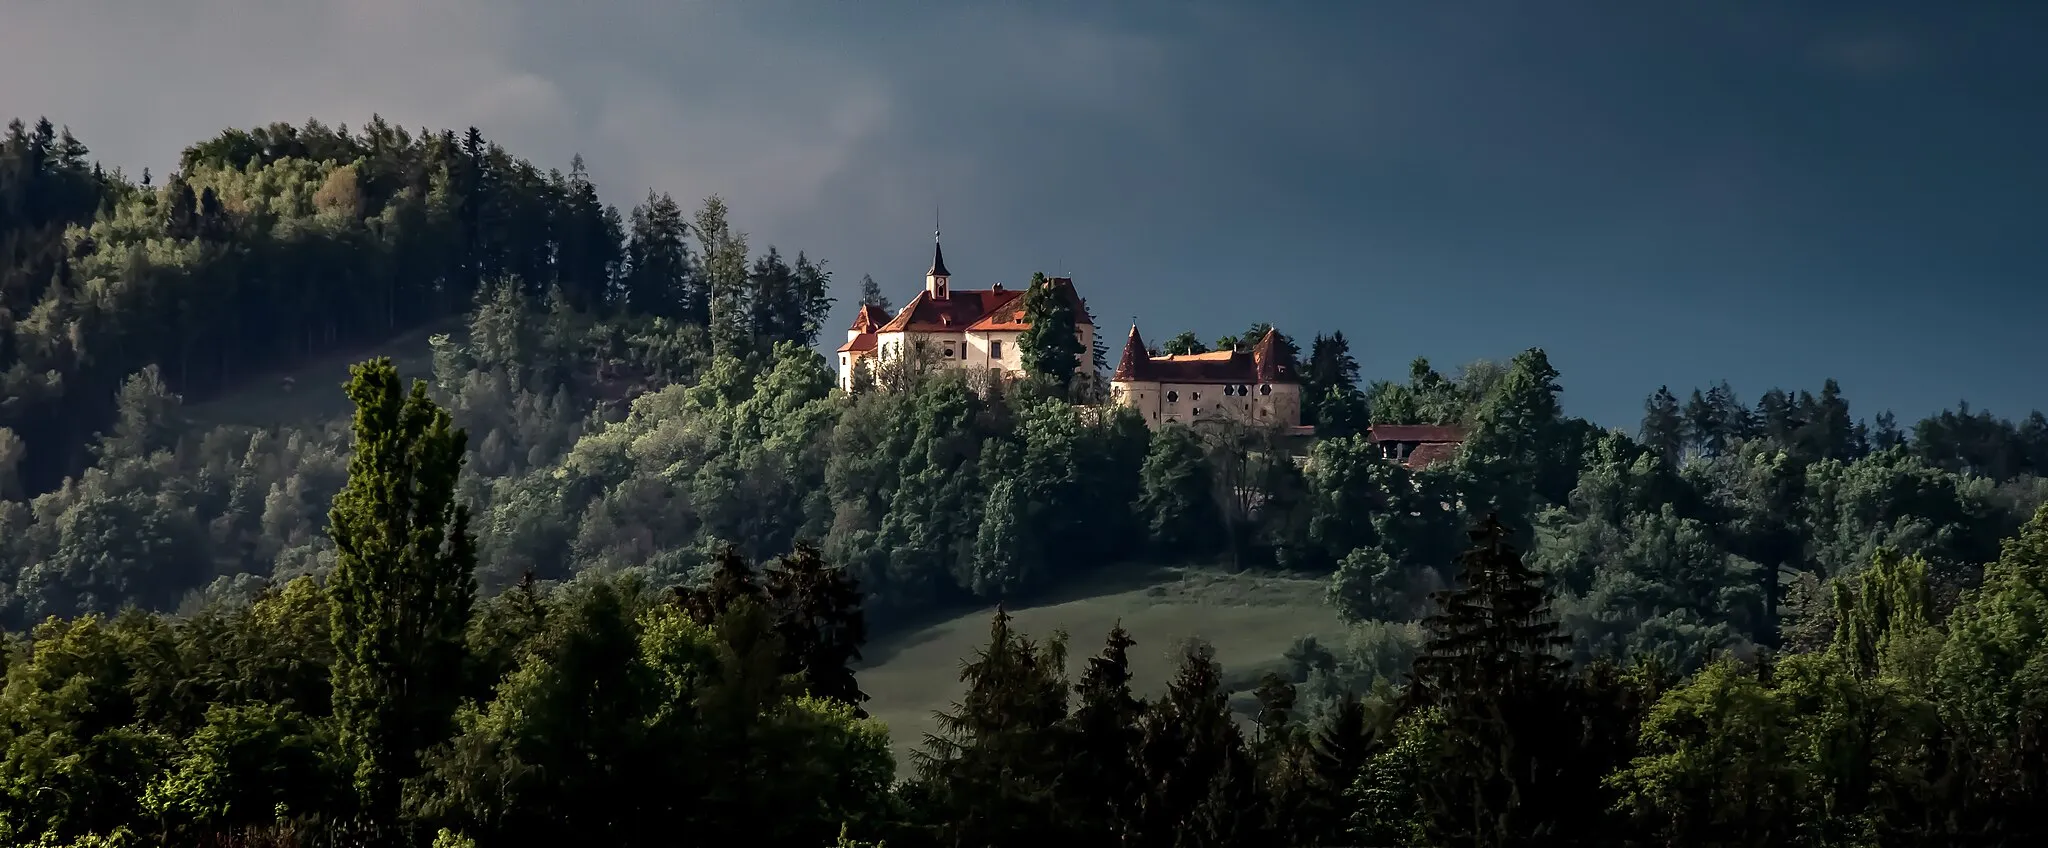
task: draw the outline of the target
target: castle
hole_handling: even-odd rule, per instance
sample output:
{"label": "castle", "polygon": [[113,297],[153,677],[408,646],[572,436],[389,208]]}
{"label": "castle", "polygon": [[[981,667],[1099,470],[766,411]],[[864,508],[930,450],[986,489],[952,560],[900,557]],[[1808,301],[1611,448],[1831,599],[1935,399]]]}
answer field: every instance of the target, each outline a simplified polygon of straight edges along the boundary
{"label": "castle", "polygon": [[1164,423],[1187,423],[1231,419],[1245,423],[1294,429],[1300,427],[1302,387],[1297,367],[1280,349],[1277,330],[1271,329],[1248,351],[1234,349],[1195,354],[1152,356],[1134,323],[1112,381],[1111,402],[1136,410],[1155,429]]}
{"label": "castle", "polygon": [[[1280,429],[1292,436],[1312,436],[1312,428],[1302,426],[1303,385],[1299,366],[1282,347],[1277,330],[1271,329],[1249,350],[1235,348],[1207,353],[1155,356],[1146,346],[1134,322],[1111,381],[1110,403],[1135,410],[1154,429],[1170,423],[1196,424],[1225,420]],[[982,290],[954,289],[937,240],[922,292],[893,316],[870,304],[862,306],[837,353],[841,389],[853,391],[857,372],[921,348],[937,367],[989,369],[1011,379],[1025,374],[1019,341],[1030,325],[1024,310],[1023,292],[998,285]],[[1367,433],[1389,459],[1418,468],[1449,458],[1464,437],[1456,427],[1380,427]],[[1058,277],[1042,281],[1073,307],[1081,350],[1092,351],[1097,332],[1092,317],[1070,278]]]}
{"label": "castle", "polygon": [[[1018,340],[1031,325],[1024,312],[1023,290],[1007,289],[998,283],[986,290],[953,289],[941,246],[935,240],[933,261],[926,275],[924,290],[892,317],[872,305],[863,305],[848,332],[847,341],[837,350],[841,389],[852,391],[857,370],[920,348],[942,368],[988,368],[1009,377],[1023,376],[1024,366]],[[1075,291],[1071,279],[1062,277],[1044,281],[1073,308],[1082,352],[1092,350],[1096,332],[1085,303]]]}

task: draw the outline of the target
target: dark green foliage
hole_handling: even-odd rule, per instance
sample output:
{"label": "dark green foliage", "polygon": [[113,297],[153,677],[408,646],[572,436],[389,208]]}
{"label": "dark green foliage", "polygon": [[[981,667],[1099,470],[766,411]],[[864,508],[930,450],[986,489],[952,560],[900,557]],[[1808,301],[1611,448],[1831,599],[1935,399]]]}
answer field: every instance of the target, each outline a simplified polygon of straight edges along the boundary
{"label": "dark green foliage", "polygon": [[[1072,406],[1099,399],[1073,330],[1082,306],[1065,285],[1034,286],[1035,382],[988,385],[905,358],[844,398],[816,344],[831,292],[824,262],[750,250],[715,197],[692,216],[658,192],[624,219],[602,204],[578,160],[562,175],[517,160],[475,132],[412,135],[375,118],[356,133],[315,123],[232,131],[191,148],[166,179],[131,184],[50,123],[14,124],[0,142],[0,624],[0,843],[121,839],[153,844],[390,844],[448,829],[445,844],[813,844],[887,836],[890,845],[967,844],[2033,844],[2047,775],[2041,550],[2048,417],[2000,418],[1965,405],[1904,426],[1888,413],[1858,422],[1840,384],[1766,392],[1746,407],[1727,383],[1652,395],[1638,441],[1564,415],[1557,372],[1540,352],[1360,387],[1343,334],[1317,334],[1304,370],[1313,449],[1247,429],[1150,431],[1132,416]],[[893,793],[888,747],[852,671],[865,636],[945,605],[1041,595],[1141,552],[1184,561],[1230,549],[1237,565],[1325,573],[1351,638],[1290,653],[1288,669],[1247,692],[1196,650],[1156,704],[1132,692],[1129,634],[1117,631],[1070,692],[1057,639],[1038,645],[999,626],[918,780]],[[388,363],[365,369],[355,388],[374,438],[334,422],[268,429],[221,426],[214,398],[338,349],[378,343],[465,314],[467,326],[433,338],[431,390],[403,393]],[[1471,435],[1458,461],[1408,469],[1362,438],[1368,423],[1462,425]],[[1414,620],[1456,572],[1468,511],[1495,508],[1527,568],[1489,532],[1424,639]],[[471,573],[494,596],[468,615]],[[1263,325],[1217,346],[1250,347]]]}
{"label": "dark green foliage", "polygon": [[883,292],[879,284],[869,275],[863,274],[861,281],[860,305],[874,307],[886,314],[893,315],[894,311],[888,298]]}
{"label": "dark green foliage", "polygon": [[923,750],[915,754],[920,793],[931,806],[933,835],[939,845],[984,845],[997,841],[1032,844],[1069,835],[1072,820],[1057,790],[1064,764],[1048,753],[1066,750],[1070,743],[1064,637],[1058,634],[1043,645],[1011,630],[1011,617],[999,607],[993,619],[989,644],[962,668],[960,678],[967,690],[952,711],[940,715],[940,733],[927,736]]}
{"label": "dark green foliage", "polygon": [[868,696],[860,690],[851,667],[861,659],[860,647],[866,640],[867,630],[859,585],[844,569],[827,566],[820,551],[810,543],[799,542],[794,552],[778,561],[767,577],[765,592],[778,624],[778,631],[788,662],[785,672],[802,675],[808,694],[842,702],[852,707],[856,717],[867,717],[861,706]]}
{"label": "dark green foliage", "polygon": [[1203,444],[1196,432],[1186,427],[1168,426],[1153,437],[1140,474],[1142,487],[1136,506],[1139,515],[1144,518],[1151,541],[1161,553],[1178,556],[1195,555],[1215,550],[1222,540],[1215,531],[1219,517],[1217,507],[1211,495],[1213,484]]}
{"label": "dark green foliage", "polygon": [[1675,466],[1682,453],[1685,443],[1685,425],[1677,399],[1669,390],[1669,386],[1662,386],[1645,402],[1645,411],[1639,434],[1641,441],[1659,456],[1665,464]]}
{"label": "dark green foliage", "polygon": [[1211,647],[1197,642],[1183,649],[1180,666],[1165,695],[1148,709],[1144,717],[1140,759],[1151,788],[1142,805],[1141,826],[1147,844],[1190,846],[1222,846],[1242,844],[1261,835],[1268,819],[1258,787],[1253,756],[1228,705]]}
{"label": "dark green foliage", "polygon": [[328,586],[333,606],[332,636],[336,648],[334,702],[342,746],[354,763],[355,783],[370,814],[390,822],[397,811],[400,783],[418,773],[417,753],[445,736],[460,694],[464,639],[474,595],[475,544],[469,532],[469,509],[455,502],[456,478],[463,460],[464,434],[453,429],[449,416],[428,399],[424,382],[415,382],[410,393],[403,393],[395,367],[385,358],[355,366],[346,392],[356,405],[355,442],[348,483],[336,497],[329,519],[338,557]]}
{"label": "dark green foliage", "polygon": [[1141,721],[1149,705],[1132,694],[1128,652],[1136,643],[1119,624],[1108,635],[1102,654],[1090,658],[1081,681],[1074,687],[1077,698],[1072,717],[1075,760],[1062,783],[1083,832],[1107,839],[1108,844],[1127,844],[1137,836],[1147,788],[1139,757],[1142,741]]}
{"label": "dark green foliage", "polygon": [[1209,351],[1208,346],[1199,340],[1193,331],[1183,331],[1162,344],[1158,353],[1164,355],[1185,355],[1205,353]]}
{"label": "dark green foliage", "polygon": [[1023,299],[1025,316],[1031,326],[1018,338],[1021,357],[1026,370],[1046,379],[1056,395],[1064,397],[1081,369],[1083,349],[1078,336],[1078,306],[1070,285],[1056,284],[1041,274],[1034,274]]}

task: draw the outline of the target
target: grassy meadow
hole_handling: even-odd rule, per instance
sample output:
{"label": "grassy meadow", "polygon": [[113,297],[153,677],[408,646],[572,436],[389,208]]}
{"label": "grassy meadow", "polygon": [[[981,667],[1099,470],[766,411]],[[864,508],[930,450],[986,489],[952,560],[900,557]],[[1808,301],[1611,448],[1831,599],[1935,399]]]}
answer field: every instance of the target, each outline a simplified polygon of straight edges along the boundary
{"label": "grassy meadow", "polygon": [[[1120,621],[1138,643],[1130,650],[1136,690],[1148,697],[1162,691],[1178,662],[1179,648],[1187,638],[1202,638],[1213,644],[1228,687],[1242,710],[1261,674],[1284,667],[1284,653],[1298,636],[1314,635],[1333,645],[1342,643],[1346,628],[1323,600],[1325,580],[1251,573],[1232,574],[1213,567],[1133,566],[1111,570],[1092,582],[1032,605],[1010,607],[1015,627],[1039,640],[1062,628],[1069,635],[1069,676],[1077,682],[1088,657],[1097,654],[1108,631]],[[871,642],[858,672],[862,689],[872,697],[867,710],[889,726],[901,772],[908,773],[908,756],[937,725],[933,713],[949,708],[960,694],[959,668],[988,638],[993,606],[895,632]]]}

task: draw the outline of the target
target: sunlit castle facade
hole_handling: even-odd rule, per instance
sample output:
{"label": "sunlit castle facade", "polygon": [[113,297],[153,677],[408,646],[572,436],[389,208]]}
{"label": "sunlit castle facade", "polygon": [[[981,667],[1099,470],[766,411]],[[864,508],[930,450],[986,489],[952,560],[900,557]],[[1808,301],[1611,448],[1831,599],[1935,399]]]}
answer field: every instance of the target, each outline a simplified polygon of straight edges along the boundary
{"label": "sunlit castle facade", "polygon": [[1154,430],[1167,423],[1200,423],[1204,421],[1232,420],[1251,425],[1295,429],[1301,426],[1302,387],[1297,368],[1280,347],[1278,331],[1270,329],[1249,351],[1233,350],[1187,355],[1152,356],[1134,324],[1111,384],[1112,403],[1136,410]]}
{"label": "sunlit castle facade", "polygon": [[[837,351],[840,388],[852,391],[856,372],[865,363],[869,369],[921,346],[930,360],[939,367],[989,369],[1012,378],[1025,373],[1018,341],[1030,325],[1024,313],[1023,289],[1008,289],[999,284],[984,290],[953,289],[940,246],[935,241],[933,262],[926,276],[924,290],[892,317],[870,305],[863,305],[848,332],[848,339]],[[1072,304],[1084,363],[1095,341],[1095,330],[1084,300],[1079,297],[1070,278],[1059,277],[1044,281]]]}

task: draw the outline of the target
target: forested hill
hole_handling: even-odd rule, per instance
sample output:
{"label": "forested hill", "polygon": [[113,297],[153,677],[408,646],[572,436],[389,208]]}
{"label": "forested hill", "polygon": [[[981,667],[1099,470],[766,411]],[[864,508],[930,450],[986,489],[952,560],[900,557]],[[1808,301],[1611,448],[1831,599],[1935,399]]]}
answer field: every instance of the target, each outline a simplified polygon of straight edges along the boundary
{"label": "forested hill", "polygon": [[[1541,349],[1445,372],[1416,359],[1407,380],[1362,384],[1340,327],[1280,347],[1303,360],[1314,446],[1253,427],[1161,428],[1099,405],[1102,362],[1057,331],[1020,340],[1027,379],[997,382],[906,356],[841,392],[817,344],[832,282],[821,261],[749,247],[715,197],[690,212],[654,193],[623,216],[601,203],[580,169],[542,171],[470,133],[409,133],[374,120],[358,131],[277,125],[197,143],[162,180],[103,171],[67,132],[13,123],[0,157],[0,843],[56,845],[671,845],[684,833],[710,844],[810,845],[886,835],[890,846],[1086,843],[1117,832],[1125,845],[2040,845],[2048,704],[2048,417],[2007,420],[1962,406],[1909,425],[1856,409],[1838,384],[1739,398],[1733,386],[1650,390],[1640,426],[1609,431],[1565,412],[1565,380]],[[862,643],[938,611],[1040,601],[1124,565],[1150,562],[1318,582],[1349,633],[1341,645],[1300,638],[1258,683],[1229,683],[1208,647],[1181,645],[1164,692],[1136,692],[1122,624],[1074,681],[1063,635],[1024,635],[1002,611],[969,662],[916,669],[965,689],[897,784],[887,728],[863,714]],[[307,362],[339,362],[403,336],[421,348],[412,389],[387,359],[291,388],[336,394],[331,420],[239,420],[225,405]],[[1469,437],[1452,460],[1410,469],[1362,435],[1370,424],[1457,424]],[[1073,319],[1060,297],[1026,300],[1034,329]]]}
{"label": "forested hill", "polygon": [[[356,131],[310,122],[230,131],[184,150],[176,174],[133,178],[93,162],[84,143],[47,121],[10,123],[0,153],[0,421],[29,447],[13,467],[13,496],[46,491],[88,463],[91,436],[112,424],[115,392],[126,377],[154,364],[166,388],[196,401],[319,354],[360,348],[471,308],[486,284],[509,280],[528,298],[556,297],[575,309],[620,308],[701,328],[717,313],[734,322],[765,318],[775,336],[807,342],[826,306],[826,273],[801,257],[793,266],[772,250],[748,268],[746,244],[725,227],[723,205],[708,202],[692,221],[669,196],[650,194],[626,216],[601,201],[577,159],[566,174],[516,158],[475,130],[412,133],[375,118]],[[721,302],[770,313],[751,317],[718,308]],[[740,288],[773,287],[757,299]]]}
{"label": "forested hill", "polygon": [[[1102,388],[1072,352],[1034,351],[1035,364],[1080,379],[991,388],[916,371],[870,376],[894,389],[838,394],[829,363],[815,351],[832,281],[822,261],[749,246],[714,197],[691,212],[652,192],[625,215],[602,203],[577,162],[565,173],[535,167],[471,132],[408,132],[374,119],[356,131],[316,123],[231,131],[190,147],[162,180],[101,170],[81,143],[46,122],[12,125],[0,150],[0,366],[0,625],[17,630],[47,616],[246,600],[264,581],[325,572],[335,556],[325,518],[350,456],[345,422],[186,424],[179,407],[253,385],[310,358],[330,360],[427,326],[464,326],[429,342],[431,392],[467,434],[462,492],[478,519],[479,575],[490,592],[530,574],[545,582],[588,572],[638,571],[658,583],[687,581],[727,546],[759,563],[810,539],[859,579],[879,627],[948,604],[1028,597],[1107,564],[1134,559],[1209,560],[1328,576],[1332,601],[1353,620],[1414,620],[1449,577],[1469,519],[1496,510],[1559,589],[1567,623],[1599,650],[1650,651],[1690,665],[1717,651],[1821,637],[1829,629],[1828,583],[1852,578],[1883,549],[1928,560],[1941,604],[1952,605],[2048,490],[2048,422],[2038,412],[2017,423],[1961,407],[1910,425],[1857,413],[1840,387],[1765,392],[1748,404],[1728,385],[1650,394],[1642,427],[1619,434],[1566,415],[1561,377],[1540,350],[1445,373],[1418,359],[1407,382],[1362,385],[1339,327],[1300,345],[1321,442],[1305,469],[1273,457],[1256,432],[1206,437],[1078,411],[1066,401]],[[1367,423],[1462,423],[1473,435],[1458,461],[1418,472],[1385,461],[1355,434]]]}

